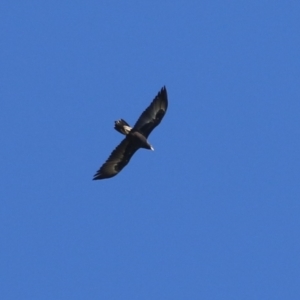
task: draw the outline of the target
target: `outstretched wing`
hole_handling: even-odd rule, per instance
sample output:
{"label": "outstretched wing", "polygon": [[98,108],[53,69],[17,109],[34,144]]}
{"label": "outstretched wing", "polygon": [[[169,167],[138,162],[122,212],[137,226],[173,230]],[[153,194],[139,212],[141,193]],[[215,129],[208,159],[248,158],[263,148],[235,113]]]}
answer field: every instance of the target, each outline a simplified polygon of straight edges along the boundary
{"label": "outstretched wing", "polygon": [[94,176],[93,180],[103,179],[112,177],[118,174],[128,163],[133,155],[138,149],[138,147],[128,139],[126,137],[115,149],[111,154],[107,160],[96,173]]}
{"label": "outstretched wing", "polygon": [[157,95],[150,105],[142,114],[134,126],[134,129],[139,131],[140,132],[147,138],[151,132],[161,121],[165,114],[167,110],[168,104],[168,100],[166,87],[164,86],[161,90]]}

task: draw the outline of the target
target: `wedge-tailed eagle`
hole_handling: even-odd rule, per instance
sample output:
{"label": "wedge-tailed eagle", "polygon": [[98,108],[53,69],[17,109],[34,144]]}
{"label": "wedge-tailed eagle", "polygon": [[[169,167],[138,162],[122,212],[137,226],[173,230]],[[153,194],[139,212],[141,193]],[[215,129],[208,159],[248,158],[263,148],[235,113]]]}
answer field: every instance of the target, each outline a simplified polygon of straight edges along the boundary
{"label": "wedge-tailed eagle", "polygon": [[126,136],[117,147],[116,147],[107,160],[95,174],[93,180],[105,179],[117,175],[128,163],[133,155],[139,148],[143,148],[151,150],[154,150],[147,139],[154,128],[159,125],[167,110],[168,104],[168,100],[166,87],[163,87],[146,110],[140,116],[133,128],[125,121],[122,119],[115,121],[114,129]]}

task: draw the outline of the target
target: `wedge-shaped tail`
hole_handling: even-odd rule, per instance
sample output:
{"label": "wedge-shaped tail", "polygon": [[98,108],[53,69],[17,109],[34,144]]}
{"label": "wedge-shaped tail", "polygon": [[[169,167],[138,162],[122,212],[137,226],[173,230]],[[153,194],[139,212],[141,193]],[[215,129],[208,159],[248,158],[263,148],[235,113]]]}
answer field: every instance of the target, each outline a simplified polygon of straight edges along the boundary
{"label": "wedge-shaped tail", "polygon": [[127,135],[131,130],[132,129],[126,121],[122,119],[115,121],[115,127],[114,125],[115,130],[116,130],[122,134]]}

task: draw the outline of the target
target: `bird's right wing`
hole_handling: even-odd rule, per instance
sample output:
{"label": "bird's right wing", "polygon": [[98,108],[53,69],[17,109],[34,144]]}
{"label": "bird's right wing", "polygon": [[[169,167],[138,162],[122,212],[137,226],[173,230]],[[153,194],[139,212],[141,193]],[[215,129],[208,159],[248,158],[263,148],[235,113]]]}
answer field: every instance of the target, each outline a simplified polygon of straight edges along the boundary
{"label": "bird's right wing", "polygon": [[135,152],[137,151],[138,147],[137,147],[126,138],[125,138],[115,149],[111,154],[107,160],[96,173],[94,176],[93,180],[96,180],[108,178],[112,177],[118,174],[128,163]]}
{"label": "bird's right wing", "polygon": [[153,129],[160,123],[164,116],[167,110],[168,104],[168,99],[166,87],[163,87],[161,90],[154,99],[148,108],[143,112],[134,126],[134,129],[139,131],[140,132],[147,138]]}

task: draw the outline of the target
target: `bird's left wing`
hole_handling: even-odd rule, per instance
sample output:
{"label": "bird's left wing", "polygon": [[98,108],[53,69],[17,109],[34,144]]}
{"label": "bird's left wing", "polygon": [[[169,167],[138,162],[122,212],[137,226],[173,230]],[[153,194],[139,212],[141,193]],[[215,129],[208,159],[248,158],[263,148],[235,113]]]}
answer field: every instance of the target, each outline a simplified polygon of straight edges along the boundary
{"label": "bird's left wing", "polygon": [[148,108],[143,112],[134,126],[134,129],[139,131],[147,138],[151,132],[161,121],[165,114],[167,110],[168,104],[168,99],[166,87],[163,87],[161,90],[154,99]]}
{"label": "bird's left wing", "polygon": [[138,147],[136,147],[133,143],[132,144],[128,138],[125,138],[114,150],[111,154],[107,160],[96,173],[94,176],[93,180],[103,179],[112,177],[118,174],[128,163],[135,152],[137,151]]}

